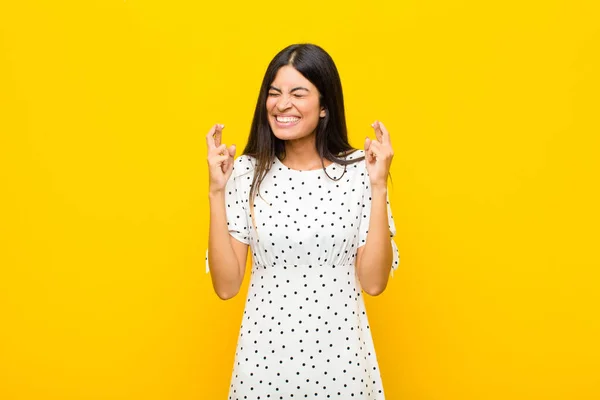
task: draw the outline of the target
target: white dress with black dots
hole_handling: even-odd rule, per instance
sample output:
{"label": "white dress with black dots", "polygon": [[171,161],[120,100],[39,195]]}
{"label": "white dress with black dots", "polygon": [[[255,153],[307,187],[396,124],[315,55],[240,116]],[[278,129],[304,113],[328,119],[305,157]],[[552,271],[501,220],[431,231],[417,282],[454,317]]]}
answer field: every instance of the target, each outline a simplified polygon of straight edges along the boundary
{"label": "white dress with black dots", "polygon": [[[355,273],[355,260],[358,247],[365,244],[368,231],[370,208],[370,183],[364,160],[345,167],[335,163],[326,168],[327,173],[338,181],[330,179],[322,169],[306,171],[293,170],[285,166],[277,159],[261,184],[259,196],[255,197],[254,226],[248,200],[255,159],[244,155],[234,161],[234,170],[226,188],[227,217],[230,234],[239,241],[250,245],[252,256],[251,279],[237,345],[229,393],[229,400],[304,399],[384,399],[383,388],[360,285]],[[392,271],[398,267],[399,252],[392,238],[393,258]],[[391,238],[396,232],[388,201],[388,218]],[[346,157],[351,159],[363,156],[365,151],[359,150]]]}

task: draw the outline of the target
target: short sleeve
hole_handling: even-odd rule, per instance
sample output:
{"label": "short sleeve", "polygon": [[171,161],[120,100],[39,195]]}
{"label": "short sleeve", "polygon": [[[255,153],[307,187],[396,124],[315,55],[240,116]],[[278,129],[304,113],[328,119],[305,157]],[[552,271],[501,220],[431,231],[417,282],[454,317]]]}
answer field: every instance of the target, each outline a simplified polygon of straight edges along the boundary
{"label": "short sleeve", "polygon": [[[364,188],[361,215],[359,225],[359,238],[358,247],[365,246],[367,238],[370,220],[371,204],[371,187],[368,173],[365,167],[365,171],[363,184]],[[396,233],[396,229],[393,217],[389,200],[389,196],[386,195],[387,210],[391,244],[392,247],[393,259],[391,267],[391,274],[398,268],[400,261],[399,251],[394,239]]]}
{"label": "short sleeve", "polygon": [[[240,156],[234,162],[234,169],[226,185],[225,192],[225,201],[228,231],[230,235],[239,241],[246,244],[250,244],[250,230],[248,225],[247,208],[250,184],[251,184],[253,166],[247,156]],[[209,272],[208,255],[208,248],[205,255],[206,266],[206,272]]]}
{"label": "short sleeve", "polygon": [[248,245],[250,241],[247,213],[244,204],[248,204],[248,191],[243,188],[245,182],[250,178],[249,174],[240,173],[239,169],[244,166],[239,158],[234,165],[234,170],[226,186],[225,195],[225,199],[228,229],[231,236]]}

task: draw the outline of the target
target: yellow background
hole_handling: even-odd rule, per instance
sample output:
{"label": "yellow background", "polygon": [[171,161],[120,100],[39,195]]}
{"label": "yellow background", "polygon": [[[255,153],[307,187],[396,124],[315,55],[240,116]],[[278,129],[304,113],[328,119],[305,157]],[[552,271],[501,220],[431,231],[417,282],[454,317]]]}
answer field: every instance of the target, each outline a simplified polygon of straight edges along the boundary
{"label": "yellow background", "polygon": [[351,142],[360,147],[374,119],[382,119],[392,134],[395,152],[390,193],[403,263],[383,295],[367,301],[387,396],[390,400],[583,400],[600,398],[599,171],[600,11],[596,1],[559,0],[529,1],[304,1],[300,2],[104,1],[2,1],[0,16],[0,400],[142,399],[147,400],[226,399],[245,293],[225,303],[214,294],[204,264],[208,225],[205,134],[214,122],[226,123],[225,142],[244,147],[263,72],[276,51],[293,42],[315,42],[329,51],[338,65],[344,86]]}

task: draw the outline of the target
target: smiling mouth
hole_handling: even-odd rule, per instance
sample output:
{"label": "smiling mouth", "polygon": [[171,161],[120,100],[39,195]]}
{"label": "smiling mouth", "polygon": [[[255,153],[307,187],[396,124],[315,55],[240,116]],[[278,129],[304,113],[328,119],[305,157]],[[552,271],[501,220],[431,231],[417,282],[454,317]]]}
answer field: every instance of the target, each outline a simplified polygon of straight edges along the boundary
{"label": "smiling mouth", "polygon": [[301,119],[300,117],[294,116],[284,116],[276,115],[274,116],[275,124],[276,126],[280,128],[286,128],[294,126],[299,123]]}
{"label": "smiling mouth", "polygon": [[300,118],[299,117],[287,116],[281,116],[277,115],[279,116],[275,116],[276,121],[280,123],[294,123],[300,120]]}

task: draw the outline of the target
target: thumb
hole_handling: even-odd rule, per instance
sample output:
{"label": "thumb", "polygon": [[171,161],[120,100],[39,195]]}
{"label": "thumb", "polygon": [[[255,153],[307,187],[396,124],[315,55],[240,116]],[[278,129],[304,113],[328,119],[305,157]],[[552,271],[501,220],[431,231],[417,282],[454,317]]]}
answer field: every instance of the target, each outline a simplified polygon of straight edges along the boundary
{"label": "thumb", "polygon": [[235,156],[236,151],[236,147],[235,145],[231,145],[228,149],[228,150],[230,157],[234,158]]}
{"label": "thumb", "polygon": [[365,140],[364,149],[366,151],[368,151],[370,147],[371,143],[371,139],[367,137]]}

